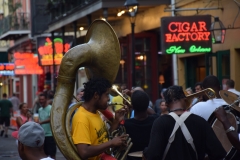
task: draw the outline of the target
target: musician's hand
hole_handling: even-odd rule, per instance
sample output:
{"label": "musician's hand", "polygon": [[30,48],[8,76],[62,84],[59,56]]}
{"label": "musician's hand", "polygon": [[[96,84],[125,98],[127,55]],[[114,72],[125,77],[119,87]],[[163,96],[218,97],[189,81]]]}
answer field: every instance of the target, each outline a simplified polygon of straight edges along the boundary
{"label": "musician's hand", "polygon": [[225,122],[227,120],[227,116],[226,112],[223,107],[218,107],[214,112],[215,116],[217,117],[220,122]]}
{"label": "musician's hand", "polygon": [[130,90],[126,89],[121,91],[123,92],[122,93],[127,95],[131,97],[132,93]]}
{"label": "musician's hand", "polygon": [[112,139],[111,142],[111,147],[126,146],[127,144],[127,142],[126,142],[129,135],[125,134],[120,136],[119,136]]}
{"label": "musician's hand", "polygon": [[126,105],[125,107],[120,109],[115,112],[115,119],[118,123],[122,121],[122,119],[123,121],[125,116],[128,112],[128,109]]}

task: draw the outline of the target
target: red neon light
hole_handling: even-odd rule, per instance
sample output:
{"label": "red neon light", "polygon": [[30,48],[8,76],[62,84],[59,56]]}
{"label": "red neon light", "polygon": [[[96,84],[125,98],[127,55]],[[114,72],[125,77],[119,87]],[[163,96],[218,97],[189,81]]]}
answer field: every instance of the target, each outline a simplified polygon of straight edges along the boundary
{"label": "red neon light", "polygon": [[[46,38],[46,42],[44,46],[40,46],[38,49],[38,51],[41,57],[40,58],[41,64],[44,65],[53,65],[53,56],[52,42],[50,38]],[[66,52],[70,49],[70,44],[68,43],[63,44],[61,41],[55,41],[54,43],[55,51],[55,55],[54,60],[55,64],[60,64],[63,56],[63,51]],[[64,45],[64,50],[63,48]]]}
{"label": "red neon light", "polygon": [[14,65],[6,65],[5,68],[5,70],[14,70],[15,66],[14,68]]}
{"label": "red neon light", "polygon": [[173,22],[169,23],[168,28],[168,30],[171,32],[165,34],[166,42],[176,42],[191,41],[209,41],[210,37],[210,32],[208,32],[206,26],[206,22],[200,21],[196,23],[196,22],[191,23],[187,22]]}
{"label": "red neon light", "polygon": [[0,64],[0,70],[3,71],[4,69],[4,65],[2,64]]}
{"label": "red neon light", "polygon": [[5,64],[0,64],[0,71],[13,71],[15,67],[14,64],[3,63]]}
{"label": "red neon light", "polygon": [[43,70],[38,64],[38,58],[36,55],[35,57],[33,53],[22,53],[16,52],[15,54],[14,52],[15,64],[15,73],[16,75],[31,74],[43,74]]}

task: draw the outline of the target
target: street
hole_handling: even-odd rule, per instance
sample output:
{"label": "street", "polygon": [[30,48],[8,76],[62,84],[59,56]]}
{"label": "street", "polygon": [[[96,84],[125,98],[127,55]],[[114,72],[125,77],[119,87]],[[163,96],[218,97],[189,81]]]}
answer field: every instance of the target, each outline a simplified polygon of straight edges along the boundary
{"label": "street", "polygon": [[[10,136],[12,132],[12,130],[9,130],[8,135],[9,135],[8,138],[2,137],[0,137],[0,159],[3,160],[21,160],[21,159],[18,154],[18,148],[17,150],[16,140],[11,136]],[[57,152],[56,159],[59,160],[66,160],[62,154],[58,149]]]}

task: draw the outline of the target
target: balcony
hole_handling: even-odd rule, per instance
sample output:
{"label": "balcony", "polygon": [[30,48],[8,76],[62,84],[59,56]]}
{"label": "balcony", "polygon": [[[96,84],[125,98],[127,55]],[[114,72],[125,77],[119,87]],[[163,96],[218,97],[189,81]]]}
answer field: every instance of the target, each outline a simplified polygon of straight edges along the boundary
{"label": "balcony", "polygon": [[0,40],[15,40],[22,37],[22,36],[26,35],[30,33],[30,21],[29,14],[27,13],[17,13],[14,15],[9,15],[5,17],[1,20],[0,21]]}
{"label": "balcony", "polygon": [[75,12],[98,1],[100,0],[72,0],[64,1],[60,0],[56,0],[53,2],[48,2],[47,9],[51,14],[51,22],[54,22],[60,19],[65,16]]}

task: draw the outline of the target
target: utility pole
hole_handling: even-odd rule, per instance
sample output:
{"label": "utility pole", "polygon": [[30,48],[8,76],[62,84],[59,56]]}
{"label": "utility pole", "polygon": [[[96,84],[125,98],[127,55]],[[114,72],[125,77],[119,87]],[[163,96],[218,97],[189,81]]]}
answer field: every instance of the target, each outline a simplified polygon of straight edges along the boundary
{"label": "utility pole", "polygon": [[[174,85],[178,85],[178,76],[177,61],[177,55],[176,54],[172,54],[172,59],[173,69],[173,73]],[[175,10],[174,12],[175,8],[175,0],[171,0],[171,4],[172,16],[173,18],[175,15]]]}

